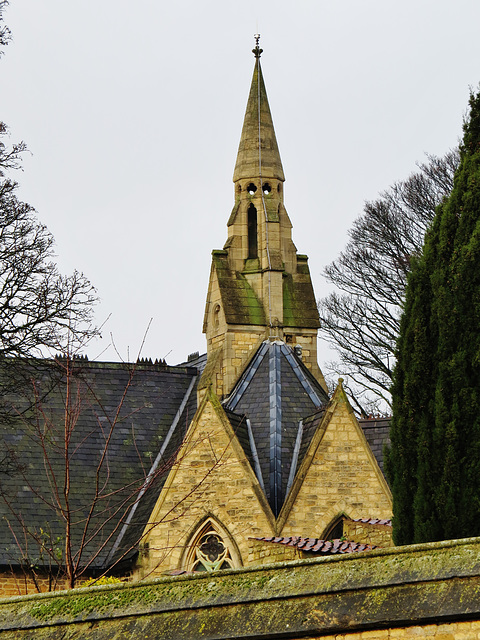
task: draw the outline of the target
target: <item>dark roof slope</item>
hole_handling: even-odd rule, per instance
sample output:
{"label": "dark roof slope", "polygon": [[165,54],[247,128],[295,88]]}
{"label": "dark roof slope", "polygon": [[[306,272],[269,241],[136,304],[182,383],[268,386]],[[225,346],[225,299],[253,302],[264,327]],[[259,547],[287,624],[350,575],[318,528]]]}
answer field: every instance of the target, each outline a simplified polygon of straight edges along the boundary
{"label": "dark roof slope", "polygon": [[360,419],[359,423],[370,447],[383,473],[384,473],[384,448],[390,444],[389,434],[391,418],[387,417],[383,417],[379,418]]}
{"label": "dark roof slope", "polygon": [[225,409],[226,414],[239,441],[253,470],[254,467],[254,458],[252,450],[249,432],[247,423],[247,419],[245,415],[239,415],[232,412],[227,409]]}
{"label": "dark roof slope", "polygon": [[[33,372],[31,397],[10,398],[18,414],[14,424],[0,425],[0,442],[16,461],[11,475],[1,478],[1,489],[4,499],[0,504],[0,564],[17,564],[24,555],[40,564],[49,563],[48,552],[41,552],[33,540],[40,538],[59,555],[63,553],[65,529],[62,511],[65,507],[65,423],[70,430],[69,459],[71,481],[69,494],[74,552],[78,550],[89,512],[95,498],[97,471],[99,496],[87,534],[88,543],[80,563],[99,567],[111,562],[115,552],[133,550],[165,479],[169,464],[186,430],[185,413],[188,403],[195,399],[193,392],[198,369],[147,364],[98,363],[73,360],[73,376],[64,376],[65,360],[59,366],[47,361]],[[24,535],[23,520],[33,535]],[[123,524],[131,524],[126,538]]]}
{"label": "dark roof slope", "polygon": [[[266,496],[275,514],[279,513],[290,484],[290,476],[296,472],[306,450],[303,440],[302,419],[317,411],[328,399],[324,391],[289,346],[280,341],[265,341],[260,347],[229,397],[225,403],[226,409],[245,416],[250,421],[255,450],[258,455],[259,469],[256,469],[257,475],[261,472],[260,482],[264,484]],[[309,442],[313,434],[308,427],[306,438]]]}
{"label": "dark roof slope", "polygon": [[303,435],[301,443],[300,456],[300,460],[303,460],[307,452],[309,446],[313,437],[319,426],[325,414],[325,406],[312,415],[303,420]]}

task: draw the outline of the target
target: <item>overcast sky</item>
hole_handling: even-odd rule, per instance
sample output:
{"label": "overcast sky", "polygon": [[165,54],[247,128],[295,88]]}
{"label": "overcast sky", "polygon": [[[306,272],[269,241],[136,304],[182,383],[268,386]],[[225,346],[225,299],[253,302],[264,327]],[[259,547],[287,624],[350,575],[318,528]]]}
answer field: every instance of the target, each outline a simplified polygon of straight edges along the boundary
{"label": "overcast sky", "polygon": [[[55,237],[59,265],[62,272],[83,271],[95,285],[101,300],[96,313],[99,324],[111,313],[102,341],[91,345],[87,353],[92,359],[108,345],[111,332],[121,356],[135,358],[148,321],[153,320],[142,355],[178,364],[192,351],[205,351],[205,339],[201,332],[212,249],[222,248],[227,235],[226,224],[234,201],[232,177],[254,62],[254,32],[261,32],[262,65],[286,178],[285,203],[294,227],[293,238],[299,252],[308,254],[317,298],[328,292],[321,270],[344,248],[352,222],[362,211],[363,203],[413,171],[426,152],[440,155],[459,142],[470,86],[477,87],[480,79],[480,3],[476,0],[302,0],[291,1],[161,0],[12,0],[4,16],[14,37],[0,62],[1,118],[10,126],[12,141],[25,140],[31,152],[17,178],[21,184],[20,197],[32,204]],[[118,359],[111,346],[100,359]],[[331,356],[319,343],[320,363]]]}

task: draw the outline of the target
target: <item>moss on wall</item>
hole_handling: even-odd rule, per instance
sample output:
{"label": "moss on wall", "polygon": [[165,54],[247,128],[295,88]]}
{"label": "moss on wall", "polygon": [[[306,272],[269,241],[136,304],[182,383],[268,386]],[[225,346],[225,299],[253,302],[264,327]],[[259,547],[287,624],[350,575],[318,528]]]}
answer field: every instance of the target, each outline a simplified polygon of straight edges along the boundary
{"label": "moss on wall", "polygon": [[212,262],[217,274],[218,282],[226,321],[228,324],[253,325],[266,325],[265,312],[263,306],[250,285],[243,275],[239,273],[235,273],[230,270],[228,263],[228,255],[226,251],[216,250],[212,252]]}
{"label": "moss on wall", "polygon": [[480,538],[391,549],[339,558],[334,557],[270,565],[263,568],[161,579],[143,584],[116,585],[34,596],[21,597],[0,601],[1,638],[61,638],[65,640],[72,638],[124,638],[128,637],[197,639],[272,637],[294,638],[377,628],[398,628],[407,625],[426,625],[435,622],[480,619]]}
{"label": "moss on wall", "polygon": [[303,274],[298,273],[294,276],[290,274],[284,274],[283,279],[283,323],[285,327],[308,328],[317,328],[320,326],[317,306],[307,264],[302,264]]}

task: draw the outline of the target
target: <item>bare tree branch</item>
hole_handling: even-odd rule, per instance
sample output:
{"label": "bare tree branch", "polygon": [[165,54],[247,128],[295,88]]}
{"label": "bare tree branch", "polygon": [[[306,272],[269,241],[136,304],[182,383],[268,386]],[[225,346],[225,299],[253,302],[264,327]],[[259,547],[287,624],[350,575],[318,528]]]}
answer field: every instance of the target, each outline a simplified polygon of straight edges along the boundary
{"label": "bare tree branch", "polygon": [[417,171],[404,181],[398,182],[381,194],[379,199],[365,204],[364,213],[354,222],[346,249],[325,270],[326,279],[338,290],[319,301],[321,334],[337,352],[339,360],[327,367],[327,375],[348,377],[350,393],[362,414],[388,410],[390,403],[389,389],[391,384],[395,347],[411,258],[421,251],[425,232],[434,216],[435,208],[452,190],[454,173],[459,161],[459,150],[451,150],[443,157],[427,156],[427,161],[419,166]]}
{"label": "bare tree branch", "polygon": [[8,0],[0,0],[0,56],[3,55],[2,47],[7,46],[11,40],[11,33],[9,29],[3,22],[3,13],[8,5],[9,4]]}
{"label": "bare tree branch", "polygon": [[[28,409],[20,401],[15,432],[19,434],[17,448],[7,442],[16,442],[9,435],[3,445],[11,462],[11,473],[20,476],[11,482],[0,483],[0,498],[7,508],[9,526],[15,545],[9,556],[24,572],[25,580],[43,590],[61,584],[73,588],[84,576],[93,573],[97,578],[110,572],[138,549],[143,539],[159,522],[147,522],[149,515],[139,511],[138,521],[132,522],[132,516],[147,491],[159,491],[171,467],[184,464],[200,444],[210,450],[212,462],[193,486],[160,520],[165,523],[178,520],[199,501],[212,482],[214,471],[229,462],[228,446],[219,453],[210,440],[215,434],[205,432],[181,442],[186,424],[147,472],[143,461],[153,433],[146,440],[144,428],[140,441],[135,441],[135,429],[131,430],[133,442],[126,443],[124,439],[129,420],[147,408],[138,402],[142,396],[129,397],[135,388],[142,389],[144,377],[138,383],[135,378],[140,370],[154,366],[138,363],[118,365],[123,372],[121,385],[116,384],[114,394],[105,394],[105,377],[95,375],[96,365],[66,354],[56,360],[52,371],[45,361],[43,373],[34,369],[31,385],[33,398],[28,399]],[[51,522],[51,528],[27,518],[32,502],[41,505],[42,521]],[[125,460],[130,462],[118,469],[118,450],[129,446]],[[44,393],[43,388],[52,389],[51,377],[57,382],[52,393]],[[115,474],[109,464],[112,455],[116,460]],[[18,464],[18,451],[24,452],[23,465]],[[125,540],[122,536],[127,524],[130,528]],[[27,496],[19,500],[19,492],[27,492]],[[87,477],[84,470],[88,454]],[[131,462],[131,453],[139,459]],[[115,366],[114,373],[118,380],[118,370]]]}

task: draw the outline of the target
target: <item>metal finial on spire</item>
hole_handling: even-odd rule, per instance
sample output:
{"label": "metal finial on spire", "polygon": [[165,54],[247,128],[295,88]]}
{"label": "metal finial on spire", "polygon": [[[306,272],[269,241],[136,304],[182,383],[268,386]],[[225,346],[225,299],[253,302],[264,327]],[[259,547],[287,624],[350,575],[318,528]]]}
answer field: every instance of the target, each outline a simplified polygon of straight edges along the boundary
{"label": "metal finial on spire", "polygon": [[260,36],[257,32],[254,36],[256,42],[256,46],[255,47],[252,51],[253,52],[256,59],[259,59],[263,51],[264,50],[259,47]]}

